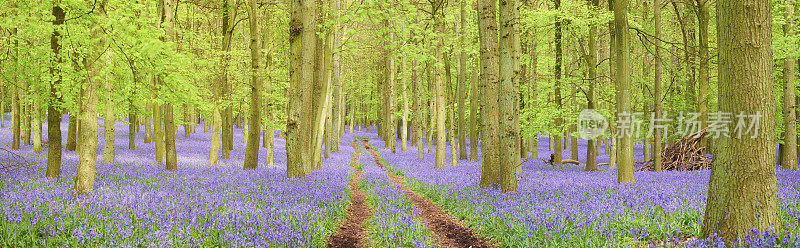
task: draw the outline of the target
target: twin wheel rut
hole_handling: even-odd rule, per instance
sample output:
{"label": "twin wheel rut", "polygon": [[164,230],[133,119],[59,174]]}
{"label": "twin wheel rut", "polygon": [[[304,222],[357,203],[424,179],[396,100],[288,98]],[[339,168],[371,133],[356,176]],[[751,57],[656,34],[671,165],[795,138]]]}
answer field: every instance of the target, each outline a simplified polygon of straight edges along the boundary
{"label": "twin wheel rut", "polygon": [[[408,188],[401,177],[393,175],[387,171],[389,177],[394,185],[400,187],[418,210],[428,229],[434,233],[437,239],[437,247],[494,247],[487,239],[479,237],[470,229],[466,227],[443,212],[439,206]],[[366,194],[358,188],[361,179],[362,171],[356,171],[349,185],[351,192],[351,203],[347,209],[348,216],[340,225],[336,233],[329,237],[327,247],[368,247],[369,243],[366,231],[366,221],[373,216],[374,210],[366,203]],[[363,141],[362,145],[372,156],[376,165],[383,168],[377,152],[370,147],[367,141]],[[357,165],[361,152],[355,140],[351,144],[355,151],[354,155],[351,161],[351,165]]]}

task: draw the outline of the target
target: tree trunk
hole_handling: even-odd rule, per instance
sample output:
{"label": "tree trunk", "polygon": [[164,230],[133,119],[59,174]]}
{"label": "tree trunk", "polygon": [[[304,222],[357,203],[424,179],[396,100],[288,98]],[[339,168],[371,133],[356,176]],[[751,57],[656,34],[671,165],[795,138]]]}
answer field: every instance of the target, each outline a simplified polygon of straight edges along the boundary
{"label": "tree trunk", "polygon": [[[34,100],[33,109],[34,118],[33,121],[33,151],[36,153],[42,153],[42,114],[41,105],[39,99]],[[39,93],[37,89],[36,94],[39,97]]]}
{"label": "tree trunk", "polygon": [[[627,12],[628,0],[614,0],[615,30],[616,36],[615,40],[616,54],[616,77],[615,77],[617,89],[617,115],[625,113],[631,114],[631,100],[632,95],[630,77],[630,62],[629,35],[627,21]],[[634,183],[633,162],[633,134],[628,135],[622,130],[617,130],[622,132],[617,148],[618,164],[617,183]]]}
{"label": "tree trunk", "polygon": [[[50,98],[52,99],[48,107],[47,121],[48,127],[48,152],[46,177],[54,179],[59,179],[61,174],[62,142],[61,135],[61,129],[60,125],[62,117],[58,104],[63,101],[58,91],[61,86],[62,76],[58,66],[54,66],[50,68],[50,74],[54,79],[50,84]],[[62,47],[59,41],[61,38],[60,29],[65,21],[65,11],[58,5],[52,6],[52,14],[55,18],[52,23],[55,27],[51,36],[50,43],[50,47],[53,52],[56,64],[60,64],[63,60],[60,56],[60,51]],[[2,112],[6,111],[3,108]]]}
{"label": "tree trunk", "polygon": [[458,103],[458,126],[457,131],[459,150],[459,159],[467,159],[466,141],[465,134],[465,110],[466,88],[466,58],[467,60],[465,39],[467,27],[466,22],[466,1],[461,1],[460,10],[460,22],[459,43],[461,51],[459,56],[458,81],[458,93],[457,97]]}
{"label": "tree trunk", "polygon": [[470,161],[478,161],[478,148],[480,140],[478,132],[479,126],[478,113],[480,101],[478,89],[479,87],[479,77],[478,73],[472,73],[470,84],[470,123],[469,127],[470,131]]}
{"label": "tree trunk", "polygon": [[[148,114],[147,112],[144,117],[144,121],[143,125],[145,126],[145,130],[144,143],[151,143],[152,141],[152,121],[151,116],[152,118],[152,113],[150,113],[149,112],[150,116],[146,115]],[[152,111],[152,103],[148,100],[145,107],[145,111],[148,112]]]}
{"label": "tree trunk", "polygon": [[[343,83],[341,79],[340,52],[338,51],[334,51],[332,61],[332,73],[331,77],[333,90],[332,97],[334,104],[331,115],[333,126],[331,131],[332,135],[330,145],[330,150],[333,152],[339,152],[340,138],[344,131],[345,105],[344,98]],[[340,42],[340,34],[338,21],[333,27],[333,49],[338,49]],[[338,0],[333,1],[333,7],[336,11],[340,11],[340,4]]]}
{"label": "tree trunk", "polygon": [[289,71],[290,95],[288,103],[286,135],[287,165],[287,178],[303,177],[313,161],[310,148],[312,116],[308,115],[312,109],[312,102],[313,76],[315,41],[316,32],[314,18],[316,14],[316,4],[314,0],[291,0],[291,7],[289,33],[290,56]]}
{"label": "tree trunk", "polygon": [[[104,132],[105,140],[103,152],[103,164],[114,164],[115,158],[115,148],[114,144],[115,138],[115,127],[116,119],[114,113],[114,96],[112,92],[114,92],[112,72],[106,72],[105,83],[104,83],[106,98],[106,108],[104,120]],[[106,53],[106,60],[108,68],[113,68],[113,63],[111,60],[112,50]]]}
{"label": "tree trunk", "polygon": [[[12,92],[12,113],[13,117],[12,124],[12,150],[20,150],[21,132],[21,107],[19,95],[20,90],[18,85],[14,85]],[[14,73],[14,81],[17,82],[16,75],[17,73]]]}
{"label": "tree trunk", "polygon": [[424,144],[423,133],[424,122],[423,113],[423,107],[420,97],[422,93],[422,89],[420,77],[416,60],[412,60],[412,84],[413,104],[414,111],[413,114],[413,118],[414,126],[416,127],[415,132],[416,137],[417,157],[420,161],[424,159],[424,152],[423,148]]}
{"label": "tree trunk", "polygon": [[[164,130],[164,141],[165,163],[165,170],[177,170],[177,156],[175,140],[176,130],[176,125],[174,121],[173,106],[171,102],[167,102],[164,106],[164,116],[163,120]],[[161,21],[161,28],[166,30],[166,35],[161,38],[162,41],[166,41],[174,37],[173,26],[174,11],[176,3],[175,0],[162,0]],[[160,75],[157,79],[160,84],[164,86],[163,77],[165,75]]]}
{"label": "tree trunk", "polygon": [[[165,138],[164,129],[163,122],[164,124],[162,109],[161,105],[156,102],[152,104],[153,108],[153,126],[154,130],[153,134],[153,138],[155,150],[154,149],[155,161],[160,164],[160,163],[164,162],[165,154],[165,146],[164,142]],[[155,78],[152,80],[156,81],[159,79]]]}
{"label": "tree trunk", "polygon": [[778,212],[777,185],[774,149],[775,139],[775,103],[774,99],[771,1],[763,0],[721,0],[717,3],[719,54],[719,111],[726,113],[739,113],[743,111],[746,115],[761,115],[761,118],[746,118],[760,127],[756,137],[750,136],[756,133],[738,133],[742,136],[726,137],[718,138],[718,147],[710,177],[706,210],[701,233],[702,239],[716,234],[727,242],[743,239],[755,229],[762,233],[770,228],[780,238],[783,234]]}
{"label": "tree trunk", "polygon": [[498,96],[499,108],[499,118],[498,122],[500,135],[499,138],[500,162],[500,184],[503,192],[517,191],[517,173],[521,162],[519,152],[520,151],[519,130],[514,127],[514,118],[518,114],[516,104],[518,104],[518,94],[515,89],[518,84],[518,66],[515,61],[518,61],[519,57],[517,34],[518,30],[517,26],[519,21],[516,18],[517,5],[517,0],[500,0],[499,29],[500,34],[499,47],[499,74],[500,80]]}
{"label": "tree trunk", "polygon": [[[700,112],[700,116],[699,120],[702,126],[707,126],[708,118],[709,86],[710,71],[709,66],[711,59],[709,55],[709,30],[708,32],[710,18],[709,9],[710,1],[700,0],[696,0],[695,3],[698,9],[696,13],[699,27],[699,57],[698,86],[698,112]],[[700,143],[700,147],[708,147],[709,142],[707,138],[703,138]]]}
{"label": "tree trunk", "polygon": [[[445,92],[446,91],[442,68],[438,66],[434,66],[434,90],[432,93],[432,98],[435,93],[435,98],[436,104],[435,109],[430,109],[435,113],[436,143],[435,166],[438,168],[445,168],[445,162],[446,142],[445,109],[446,105]],[[444,34],[444,10],[440,9],[436,13],[435,8],[431,11],[434,22],[434,30],[440,34]],[[450,63],[445,60],[443,52],[444,41],[441,37],[436,40],[436,45],[434,53],[438,64]],[[436,0],[437,4],[434,6],[443,6],[443,0]]]}
{"label": "tree trunk", "polygon": [[[784,115],[784,125],[785,129],[784,136],[784,143],[787,149],[785,149],[783,155],[780,159],[785,170],[797,170],[798,166],[797,163],[797,141],[795,105],[795,57],[791,56],[786,56],[783,61],[784,101],[783,111]],[[790,37],[794,35],[794,0],[786,0],[785,18],[786,22],[783,27],[785,36]]]}
{"label": "tree trunk", "polygon": [[481,119],[482,121],[481,143],[483,155],[481,181],[480,185],[484,188],[488,187],[492,187],[500,184],[501,169],[499,145],[499,110],[498,105],[499,81],[498,77],[499,69],[498,46],[498,30],[496,16],[496,3],[492,0],[479,0],[478,5],[478,21],[480,42],[481,66],[481,99],[480,103],[482,107]]}
{"label": "tree trunk", "polygon": [[[83,94],[82,108],[84,112],[80,117],[81,128],[79,134],[82,143],[78,148],[79,161],[75,181],[74,190],[74,194],[81,195],[85,195],[92,191],[95,181],[97,158],[98,114],[97,110],[98,100],[97,92],[100,88],[100,82],[94,78],[99,76],[101,69],[99,60],[95,61],[85,60],[84,67],[90,74],[85,80],[85,84]],[[104,47],[104,37],[100,37],[102,32],[96,23],[91,27],[93,39],[99,39],[100,43],[97,47]],[[102,19],[105,19],[106,14],[105,10],[108,0],[103,0],[95,13]]]}
{"label": "tree trunk", "polygon": [[[654,14],[654,69],[654,110],[653,119],[658,120],[662,118],[661,101],[662,96],[661,87],[662,76],[661,65],[662,61],[661,56],[661,0],[654,0],[653,4],[654,8],[653,14]],[[661,171],[663,166],[662,156],[663,140],[662,133],[658,130],[654,130],[653,145],[654,149],[652,149],[654,164],[654,171]]]}
{"label": "tree trunk", "polygon": [[[563,47],[562,34],[562,23],[561,19],[558,19],[555,24],[555,59],[556,57],[555,66],[555,88],[554,93],[555,103],[560,112],[563,107],[561,92],[561,88],[563,56],[562,45]],[[562,142],[561,131],[557,131],[553,137],[551,134],[551,139],[554,150],[554,163],[560,164],[563,157],[562,152]],[[554,121],[554,125],[558,130],[562,130],[562,124],[563,120],[562,116],[557,116]],[[561,5],[561,0],[555,0],[555,9],[558,10]]]}
{"label": "tree trunk", "polygon": [[[596,108],[595,88],[596,88],[598,78],[597,71],[597,47],[596,43],[597,31],[597,26],[593,25],[589,27],[588,42],[588,56],[586,56],[586,65],[588,70],[589,86],[587,94],[587,108],[591,110]],[[587,153],[586,157],[587,161],[584,170],[587,171],[597,171],[597,147],[594,143],[599,139],[595,138],[596,139],[589,139],[587,146]],[[589,0],[591,5],[599,8],[599,0]]]}
{"label": "tree trunk", "polygon": [[247,9],[249,22],[250,34],[251,74],[250,99],[250,108],[248,128],[249,131],[247,139],[247,145],[244,164],[244,169],[255,169],[258,164],[258,157],[261,125],[261,104],[262,80],[259,75],[261,63],[261,51],[259,51],[260,27],[260,18],[258,14],[258,8],[256,0],[248,0],[248,5]]}
{"label": "tree trunk", "polygon": [[[406,52],[401,52],[401,63],[400,67],[402,78],[401,84],[402,84],[403,111],[402,119],[401,140],[401,151],[406,151],[409,136],[408,132],[409,128],[408,121],[409,110],[408,87],[407,59]],[[404,42],[408,39],[406,34],[407,32],[407,25],[404,19],[403,24],[402,39]]]}

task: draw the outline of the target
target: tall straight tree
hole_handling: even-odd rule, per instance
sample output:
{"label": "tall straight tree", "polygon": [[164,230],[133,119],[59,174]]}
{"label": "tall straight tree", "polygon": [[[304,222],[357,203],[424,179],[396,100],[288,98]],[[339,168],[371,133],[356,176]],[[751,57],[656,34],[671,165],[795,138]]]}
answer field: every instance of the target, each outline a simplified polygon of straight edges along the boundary
{"label": "tall straight tree", "polygon": [[286,127],[287,173],[288,178],[303,177],[313,161],[310,148],[312,117],[307,114],[311,112],[312,105],[313,75],[315,42],[316,34],[314,18],[316,14],[315,0],[292,0],[289,27],[290,62],[289,71],[290,95],[287,114]]}
{"label": "tall straight tree", "polygon": [[[438,168],[444,168],[445,164],[446,138],[445,113],[446,101],[445,96],[446,86],[444,82],[442,68],[444,64],[450,62],[445,60],[443,52],[444,39],[440,37],[436,40],[436,45],[434,53],[437,60],[434,70],[434,90],[431,94],[431,98],[435,98],[435,109],[430,110],[434,112],[436,135],[436,143],[435,166]],[[437,0],[432,2],[432,12],[434,23],[434,28],[439,35],[444,34],[444,14],[445,0]]]}
{"label": "tall straight tree", "polygon": [[[555,78],[555,84],[554,95],[556,107],[559,109],[559,113],[563,107],[562,103],[561,88],[563,56],[562,26],[563,24],[560,18],[556,20],[555,27],[555,66],[554,70]],[[561,163],[562,158],[562,148],[561,127],[563,119],[559,114],[554,121],[554,125],[559,129],[555,134],[551,134],[550,140],[554,148],[554,163]],[[559,10],[561,6],[561,0],[555,0],[555,9]]]}
{"label": "tall straight tree", "polygon": [[[784,147],[783,156],[779,160],[782,164],[783,168],[787,170],[797,170],[797,149],[794,149],[797,145],[795,93],[795,75],[796,57],[788,55],[783,59],[784,107],[783,105],[784,121]],[[785,0],[785,23],[783,26],[783,30],[786,37],[792,37],[794,34],[794,0]]]}
{"label": "tall straight tree", "polygon": [[[175,140],[176,126],[174,121],[173,106],[172,102],[168,101],[164,105],[163,121],[164,131],[165,170],[173,170],[177,169],[177,157]],[[161,40],[165,42],[174,37],[173,21],[174,17],[174,10],[178,0],[161,0],[160,21],[161,28],[165,30],[166,35],[161,37]],[[164,85],[164,79],[165,75],[161,74],[157,79],[161,85]]]}
{"label": "tall straight tree", "polygon": [[519,59],[518,30],[517,28],[518,22],[517,16],[518,4],[517,0],[500,0],[499,31],[500,35],[499,50],[499,74],[500,80],[498,96],[499,107],[500,147],[500,156],[501,188],[503,192],[517,191],[517,172],[521,164],[520,151],[520,144],[519,129],[515,127],[514,118],[518,115],[517,111],[518,98],[519,94],[515,91],[518,84],[519,67],[517,63]]}
{"label": "tall straight tree", "polygon": [[499,143],[499,129],[498,125],[499,121],[498,95],[499,91],[499,81],[498,77],[499,69],[498,46],[497,8],[495,0],[478,0],[478,21],[480,41],[481,87],[480,92],[481,96],[480,103],[482,108],[481,117],[482,124],[481,129],[482,162],[481,187],[490,187],[500,184],[500,153],[498,149]]}
{"label": "tall straight tree", "polygon": [[[22,113],[21,108],[22,104],[20,103],[21,99],[20,98],[21,92],[19,84],[15,84],[19,81],[17,77],[18,73],[13,73],[13,77],[12,80],[16,83],[10,87],[12,87],[11,93],[12,105],[12,113],[13,117],[12,124],[12,150],[20,150],[21,132],[21,115]],[[16,71],[20,67],[19,58],[19,38],[15,37],[14,42],[13,48],[14,56],[14,67]],[[11,32],[11,36],[17,36],[17,28],[13,28]]]}
{"label": "tall straight tree", "polygon": [[[695,0],[695,6],[697,6],[697,11],[699,48],[698,58],[699,62],[698,79],[698,100],[697,102],[700,115],[700,123],[708,123],[709,82],[710,72],[709,66],[711,58],[709,55],[709,21],[710,17],[709,10],[709,6],[712,1],[708,0]],[[700,146],[705,147],[709,144],[706,137],[701,140]]]}
{"label": "tall straight tree", "polygon": [[48,138],[49,142],[48,146],[47,168],[46,175],[48,178],[59,179],[61,174],[62,143],[60,122],[62,118],[61,109],[62,100],[61,96],[58,92],[61,86],[62,78],[61,71],[58,66],[63,60],[60,53],[62,47],[60,42],[61,36],[60,31],[65,21],[65,10],[57,3],[52,6],[52,14],[54,18],[52,22],[54,29],[50,39],[50,47],[53,54],[54,61],[50,67],[50,73],[53,79],[50,84],[48,111],[47,117],[48,131]]}
{"label": "tall straight tree", "polygon": [[244,165],[244,169],[253,169],[257,167],[258,163],[258,157],[261,125],[261,104],[262,80],[260,76],[261,54],[259,43],[260,35],[260,20],[258,6],[255,0],[248,0],[248,5],[247,9],[249,22],[250,40],[251,67],[250,90],[250,97],[249,130]]}
{"label": "tall straight tree", "polygon": [[721,137],[717,142],[716,154],[709,181],[707,204],[700,237],[705,238],[715,234],[730,243],[743,238],[754,230],[763,232],[771,228],[780,236],[782,225],[778,214],[777,183],[774,148],[775,140],[775,113],[772,40],[772,0],[718,0],[717,5],[717,34],[719,45],[719,111],[737,115],[742,112],[746,115],[760,115],[760,118],[750,118],[759,129],[755,138],[747,134],[741,136]]}
{"label": "tall straight tree", "polygon": [[[103,164],[114,164],[115,156],[115,149],[114,142],[116,137],[115,134],[115,126],[116,120],[114,112],[114,96],[112,92],[114,92],[112,70],[108,69],[106,72],[104,86],[106,97],[105,101],[106,105],[104,121],[104,133],[105,139],[103,153]],[[111,58],[113,54],[110,49],[105,55],[105,58],[108,68],[113,68],[113,62]]]}
{"label": "tall straight tree", "polygon": [[[661,89],[662,74],[661,65],[662,60],[661,57],[661,0],[653,0],[654,27],[654,95],[654,110],[653,119],[656,120],[661,119],[662,94]],[[658,171],[662,170],[663,164],[661,151],[663,147],[662,142],[663,140],[662,133],[657,131],[658,132],[654,132],[653,145],[652,154],[653,152],[654,170]]]}
{"label": "tall straight tree", "polygon": [[460,8],[460,18],[459,41],[459,48],[460,48],[457,86],[458,96],[457,98],[458,104],[457,112],[458,124],[457,132],[459,149],[458,155],[460,159],[467,159],[466,141],[465,134],[465,109],[466,87],[466,58],[467,60],[465,39],[466,33],[466,1],[461,1]]}
{"label": "tall straight tree", "polygon": [[[96,78],[99,74],[102,68],[99,60],[84,59],[84,68],[89,74],[85,81],[83,93],[82,109],[85,111],[80,118],[81,129],[79,133],[80,139],[83,143],[78,146],[79,162],[75,179],[74,194],[81,195],[85,195],[92,191],[95,181],[97,158],[97,146],[98,126],[97,111],[98,97],[96,92],[99,91],[100,82]],[[105,37],[101,37],[102,29],[96,22],[91,29],[93,40],[98,40],[98,42],[91,42],[88,44],[97,46],[90,48],[102,52],[105,48]],[[101,22],[105,20],[106,14],[105,8],[109,0],[103,0],[99,4],[95,12]],[[98,57],[94,52],[90,52],[86,56],[94,57]]]}
{"label": "tall straight tree", "polygon": [[[627,14],[628,0],[614,0],[614,19],[616,38],[615,36],[616,70],[617,107],[616,108],[618,117],[626,113],[631,115],[631,99],[632,95],[630,73],[630,60],[629,35],[627,21]],[[617,146],[617,159],[618,165],[617,170],[617,183],[630,183],[634,182],[633,164],[633,133],[625,134],[620,130],[619,142]]]}
{"label": "tall straight tree", "polygon": [[[401,139],[401,151],[407,151],[408,133],[408,119],[409,111],[408,86],[407,60],[407,56],[406,52],[402,52],[401,57],[401,65],[400,67],[402,79],[402,88],[403,110],[402,120]],[[407,23],[403,20],[402,39],[404,43],[407,39]]]}
{"label": "tall straight tree", "polygon": [[[595,90],[598,81],[597,72],[597,44],[596,46],[597,28],[596,24],[589,27],[588,40],[588,53],[586,57],[586,64],[588,72],[589,84],[589,88],[587,94],[587,109],[596,109]],[[596,145],[597,139],[589,139],[587,146],[587,160],[584,171],[593,171],[597,170],[597,156],[598,154]],[[589,3],[594,7],[599,8],[599,0],[589,0]]]}

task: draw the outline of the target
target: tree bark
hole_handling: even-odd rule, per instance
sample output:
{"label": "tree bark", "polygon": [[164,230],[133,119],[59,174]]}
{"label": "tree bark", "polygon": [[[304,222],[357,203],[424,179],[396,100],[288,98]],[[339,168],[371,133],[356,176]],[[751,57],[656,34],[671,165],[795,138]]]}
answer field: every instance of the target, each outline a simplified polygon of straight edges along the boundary
{"label": "tree bark", "polygon": [[[562,84],[561,85],[563,58],[563,53],[562,48],[563,44],[562,37],[562,23],[561,19],[558,19],[555,24],[555,59],[556,57],[555,66],[555,86],[554,93],[555,103],[559,111],[563,108],[561,92]],[[557,116],[554,121],[554,124],[558,131],[553,135],[551,135],[551,140],[554,150],[554,163],[560,164],[563,158],[562,149],[562,139],[561,134],[563,118],[562,116]],[[558,10],[561,6],[561,0],[555,0],[555,9]]]}
{"label": "tree bark", "polygon": [[250,34],[251,73],[250,100],[250,108],[248,128],[249,131],[247,139],[247,145],[244,164],[244,169],[255,169],[258,165],[258,157],[261,125],[261,104],[262,80],[259,75],[261,72],[261,51],[259,51],[260,33],[260,20],[258,6],[255,0],[248,0],[248,5],[247,9],[249,22]]}
{"label": "tree bark", "polygon": [[[92,191],[95,181],[97,158],[98,114],[97,110],[98,100],[97,91],[99,91],[100,82],[94,78],[99,75],[101,70],[100,61],[84,60],[84,67],[90,74],[85,81],[86,84],[83,93],[82,108],[84,112],[80,117],[81,128],[79,134],[82,143],[78,148],[79,161],[75,181],[74,190],[74,194],[81,195],[85,195]],[[91,28],[93,39],[100,39],[98,47],[105,47],[105,37],[101,37],[101,31],[97,24],[93,24]],[[101,19],[105,19],[106,15],[105,7],[109,0],[102,0],[99,5],[96,13]]]}
{"label": "tree bark", "polygon": [[[60,126],[62,115],[60,111],[62,99],[58,91],[61,86],[62,78],[61,72],[58,66],[51,66],[50,73],[54,79],[50,84],[50,96],[51,100],[48,106],[47,122],[48,126],[48,152],[46,177],[59,180],[61,173],[62,143]],[[56,64],[60,64],[63,60],[60,53],[62,47],[59,41],[61,38],[60,30],[65,21],[65,12],[59,4],[52,7],[52,14],[55,18],[52,23],[54,28],[50,41],[50,47],[54,55]]]}
{"label": "tree bark", "polygon": [[[615,41],[616,55],[616,75],[615,77],[617,89],[617,114],[626,113],[631,113],[631,99],[632,95],[630,77],[630,62],[629,35],[627,21],[627,10],[628,0],[614,0],[615,29],[616,37]],[[617,147],[617,157],[618,161],[617,180],[618,183],[634,183],[633,162],[633,134],[627,135],[623,133],[619,139],[619,143]]]}
{"label": "tree bark", "polygon": [[[116,119],[114,113],[114,96],[112,92],[114,92],[112,72],[106,72],[105,83],[104,83],[106,98],[106,110],[104,120],[104,132],[105,140],[103,152],[103,164],[114,164],[115,158],[115,148],[114,144],[115,138],[115,127]],[[108,68],[113,68],[113,63],[111,59],[112,53],[110,49],[105,55]]]}
{"label": "tree bark", "polygon": [[[164,133],[165,170],[177,170],[177,155],[175,139],[176,131],[176,125],[174,121],[173,106],[172,102],[166,102],[164,106],[164,118],[163,116]],[[161,14],[161,28],[166,30],[166,35],[161,37],[162,41],[166,41],[169,39],[173,39],[174,35],[173,26],[174,16],[174,12],[177,0],[160,0],[163,1]],[[164,86],[163,75],[160,75],[157,79],[160,84]]]}
{"label": "tree bark", "polygon": [[[797,142],[795,97],[795,57],[791,56],[786,56],[783,61],[784,104],[783,108],[784,118],[784,144],[787,149],[785,149],[780,159],[782,167],[786,170],[797,170],[798,166],[797,161]],[[794,0],[786,0],[785,19],[786,23],[784,24],[783,29],[785,36],[790,37],[794,35]]]}
{"label": "tree bark", "polygon": [[466,25],[466,1],[461,1],[460,8],[460,19],[459,42],[460,49],[458,75],[458,94],[457,98],[458,104],[458,126],[457,131],[459,150],[458,155],[460,159],[467,159],[466,141],[465,134],[465,110],[466,88],[466,48],[465,39],[467,26]]}
{"label": "tree bark", "polygon": [[478,21],[480,42],[481,66],[481,99],[480,103],[482,107],[481,118],[482,122],[481,141],[483,156],[481,180],[480,186],[484,188],[496,186],[500,184],[501,169],[499,145],[499,110],[498,105],[499,81],[498,77],[499,69],[498,46],[498,33],[496,14],[496,3],[492,0],[479,0],[478,5]]}
{"label": "tree bark", "polygon": [[[654,0],[653,4],[654,24],[654,93],[654,111],[653,118],[656,120],[661,119],[662,111],[661,107],[662,105],[661,100],[662,96],[661,87],[662,76],[661,63],[662,63],[661,52],[661,0]],[[654,168],[655,171],[661,171],[663,166],[662,156],[663,140],[662,133],[657,130],[654,130],[653,144],[652,154],[653,152]]]}
{"label": "tree bark", "polygon": [[[434,66],[434,90],[431,96],[435,95],[436,107],[430,110],[435,112],[436,143],[435,166],[438,168],[445,168],[446,139],[445,112],[446,101],[445,96],[446,86],[444,82],[442,68],[439,66]],[[438,34],[444,34],[444,5],[443,0],[437,0],[431,11],[434,22],[434,28]],[[436,41],[434,54],[438,64],[450,63],[444,59],[444,55],[442,50],[444,46],[444,41],[440,36]]]}
{"label": "tree bark", "polygon": [[478,73],[472,73],[470,84],[470,127],[469,125],[470,133],[470,161],[478,161],[478,147],[480,142],[479,133],[479,126],[478,113],[480,101],[478,89],[479,87],[479,77]]}
{"label": "tree bark", "polygon": [[[402,89],[403,109],[401,131],[401,151],[405,151],[407,150],[409,134],[408,133],[409,127],[408,123],[409,107],[408,90],[408,86],[407,59],[406,52],[402,52],[401,57],[401,63],[400,68],[402,79],[401,78]],[[402,41],[404,42],[408,39],[406,34],[407,32],[407,23],[403,19]]]}
{"label": "tree bark", "polygon": [[499,29],[500,34],[499,51],[499,69],[500,85],[498,94],[499,106],[499,122],[500,140],[499,147],[500,153],[501,191],[506,192],[517,191],[517,173],[521,164],[520,149],[519,129],[515,127],[514,119],[517,114],[518,94],[515,89],[518,84],[518,72],[519,70],[517,62],[519,58],[518,41],[516,37],[518,21],[516,18],[517,5],[517,0],[500,0]]}
{"label": "tree bark", "polygon": [[718,147],[710,176],[707,203],[701,234],[702,239],[708,237],[715,233],[729,243],[750,234],[753,228],[762,233],[771,228],[778,237],[783,237],[782,226],[778,213],[777,184],[774,149],[775,139],[775,107],[773,83],[772,22],[771,8],[773,2],[766,0],[719,0],[717,4],[717,9],[719,52],[719,111],[736,115],[742,111],[747,115],[762,115],[760,119],[755,119],[760,128],[755,138],[750,137],[751,133],[718,139]]}
{"label": "tree bark", "polygon": [[316,4],[314,0],[291,0],[291,8],[289,30],[290,60],[289,73],[290,87],[289,91],[290,95],[287,114],[286,140],[287,160],[287,178],[304,177],[306,172],[305,168],[309,168],[313,160],[310,148],[312,117],[308,115],[312,109],[313,76],[315,41],[315,28]]}
{"label": "tree bark", "polygon": [[[597,47],[596,43],[597,31],[597,26],[593,25],[589,27],[588,42],[588,54],[586,64],[588,71],[589,85],[589,89],[587,93],[587,108],[591,110],[596,109],[595,91],[598,79],[597,72]],[[597,171],[597,156],[598,154],[596,145],[597,139],[589,139],[587,146],[587,155],[586,157],[587,161],[584,170],[587,171]],[[599,8],[599,0],[588,0],[591,5]]]}

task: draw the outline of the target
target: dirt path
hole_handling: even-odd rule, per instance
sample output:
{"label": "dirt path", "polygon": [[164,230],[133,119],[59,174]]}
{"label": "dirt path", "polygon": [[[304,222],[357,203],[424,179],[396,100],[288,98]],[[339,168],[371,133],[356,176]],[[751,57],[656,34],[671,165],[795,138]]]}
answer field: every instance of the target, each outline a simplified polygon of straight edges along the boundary
{"label": "dirt path", "polygon": [[[365,223],[373,215],[374,211],[366,202],[366,194],[357,187],[361,180],[362,171],[355,171],[354,175],[349,185],[351,192],[351,203],[347,209],[348,217],[341,223],[337,232],[329,237],[327,247],[367,247],[366,240]],[[361,154],[361,150],[357,148],[357,144],[354,140],[351,144],[355,150],[354,155],[351,161],[351,165],[356,165]]]}
{"label": "dirt path", "polygon": [[[387,175],[392,179],[393,183],[401,188],[419,211],[428,228],[434,232],[439,239],[439,245],[442,247],[496,247],[491,245],[488,239],[478,237],[474,232],[449,216],[441,210],[441,208],[429,200],[421,196],[407,187],[401,177],[393,175],[387,171]],[[373,157],[377,165],[384,167],[380,162],[380,158],[375,150],[372,149],[366,141],[362,143],[366,149]]]}

